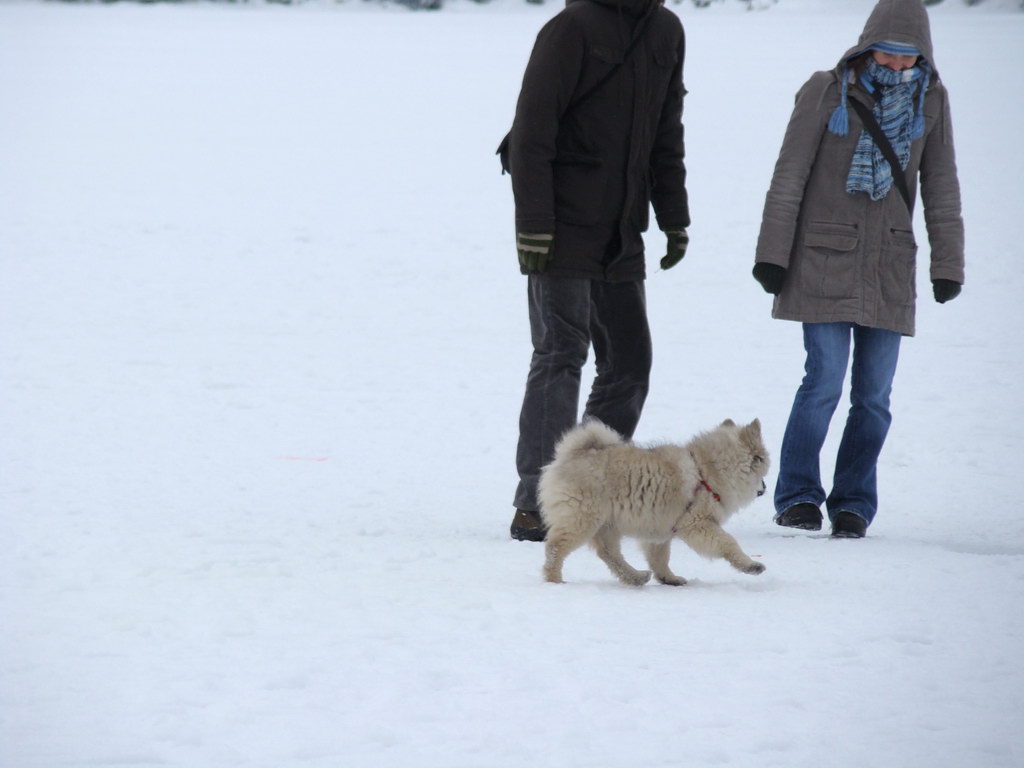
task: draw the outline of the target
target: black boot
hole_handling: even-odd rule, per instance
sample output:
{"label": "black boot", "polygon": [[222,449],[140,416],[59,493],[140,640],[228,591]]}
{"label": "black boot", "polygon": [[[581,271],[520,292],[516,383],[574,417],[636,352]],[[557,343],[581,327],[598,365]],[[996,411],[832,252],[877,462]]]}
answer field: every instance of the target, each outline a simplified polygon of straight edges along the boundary
{"label": "black boot", "polygon": [[823,516],[820,510],[816,505],[809,503],[800,503],[785,509],[776,519],[777,525],[807,530],[820,530],[822,526]]}
{"label": "black boot", "polygon": [[546,531],[538,512],[517,509],[510,529],[511,537],[516,540],[540,542],[544,541]]}
{"label": "black boot", "polygon": [[832,538],[861,538],[865,537],[868,525],[866,520],[853,512],[845,511],[839,511],[832,519]]}

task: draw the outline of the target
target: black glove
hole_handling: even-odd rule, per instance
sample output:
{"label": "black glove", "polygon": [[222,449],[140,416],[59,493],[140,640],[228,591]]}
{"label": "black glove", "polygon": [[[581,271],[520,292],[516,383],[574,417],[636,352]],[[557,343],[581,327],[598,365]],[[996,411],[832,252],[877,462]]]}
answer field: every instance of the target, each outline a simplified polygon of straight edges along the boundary
{"label": "black glove", "polygon": [[939,278],[933,281],[933,292],[935,300],[941,304],[956,298],[961,293],[961,284],[951,280]]}
{"label": "black glove", "polygon": [[520,264],[529,272],[542,273],[553,257],[553,234],[533,234],[517,232],[517,250]]}
{"label": "black glove", "polygon": [[666,254],[660,261],[661,268],[667,270],[679,263],[683,259],[688,246],[689,238],[685,227],[680,229],[666,230],[665,234],[667,238],[667,249]]}
{"label": "black glove", "polygon": [[757,262],[753,269],[753,275],[767,293],[775,295],[779,294],[782,288],[786,274],[786,269],[778,265],[767,262]]}

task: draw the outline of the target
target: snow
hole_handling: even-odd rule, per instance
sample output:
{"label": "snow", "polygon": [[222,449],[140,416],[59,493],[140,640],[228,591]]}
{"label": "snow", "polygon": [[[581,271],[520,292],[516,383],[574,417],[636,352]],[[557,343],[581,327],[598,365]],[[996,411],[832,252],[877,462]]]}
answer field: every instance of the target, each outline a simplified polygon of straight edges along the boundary
{"label": "snow", "polygon": [[[880,465],[881,510],[867,540],[849,542],[775,527],[768,498],[739,513],[728,528],[769,570],[753,578],[676,546],[672,564],[690,586],[623,588],[586,549],[567,560],[565,586],[540,582],[541,546],[509,541],[516,423],[529,354],[524,285],[514,262],[511,191],[492,152],[508,127],[532,38],[557,5],[451,3],[440,14],[357,3],[266,6],[0,3],[0,387],[0,623],[0,764],[3,768],[443,766],[449,768],[676,766],[1018,768],[1023,765],[1024,521],[1019,505],[1024,334],[1019,219],[1024,161],[1018,60],[1024,39],[1024,13],[946,3],[931,9],[937,63],[951,91],[968,231],[968,279],[962,297],[942,307],[932,302],[922,248],[918,337],[905,341],[894,394],[894,425]],[[871,0],[787,0],[769,11],[675,5],[688,29],[686,133],[693,217],[691,252],[679,267],[648,279],[656,371],[638,440],[683,440],[725,418],[761,418],[774,456],[803,366],[798,325],[769,319],[769,300],[749,276],[763,198],[795,92],[812,70],[829,68],[858,35]],[[827,476],[838,438],[838,416],[822,461]]]}

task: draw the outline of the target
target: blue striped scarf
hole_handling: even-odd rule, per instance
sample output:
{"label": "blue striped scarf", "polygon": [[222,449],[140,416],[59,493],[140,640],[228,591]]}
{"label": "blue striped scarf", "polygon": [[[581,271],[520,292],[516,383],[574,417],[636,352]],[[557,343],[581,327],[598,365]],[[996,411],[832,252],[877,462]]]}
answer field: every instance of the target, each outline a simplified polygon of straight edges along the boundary
{"label": "blue striped scarf", "polygon": [[[873,113],[892,145],[901,167],[904,171],[909,163],[911,142],[924,134],[924,114],[915,114],[915,92],[920,84],[922,92],[927,86],[929,72],[926,65],[898,72],[880,65],[871,58],[864,71],[862,82],[870,93],[880,90],[881,96],[873,106]],[[847,193],[867,192],[872,200],[880,200],[886,196],[893,184],[892,169],[867,131],[862,130],[854,152],[846,185]]]}

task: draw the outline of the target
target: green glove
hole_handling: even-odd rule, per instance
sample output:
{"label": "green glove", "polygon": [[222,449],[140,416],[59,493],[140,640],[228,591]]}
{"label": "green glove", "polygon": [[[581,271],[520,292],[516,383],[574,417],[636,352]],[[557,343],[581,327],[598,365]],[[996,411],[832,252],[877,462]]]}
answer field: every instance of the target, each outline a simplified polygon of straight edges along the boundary
{"label": "green glove", "polygon": [[517,232],[517,250],[520,264],[529,272],[542,273],[553,257],[553,234],[533,234]]}
{"label": "green glove", "polygon": [[665,231],[667,239],[667,253],[660,261],[661,268],[667,270],[674,266],[682,260],[685,255],[689,241],[688,235],[686,229],[674,229]]}

